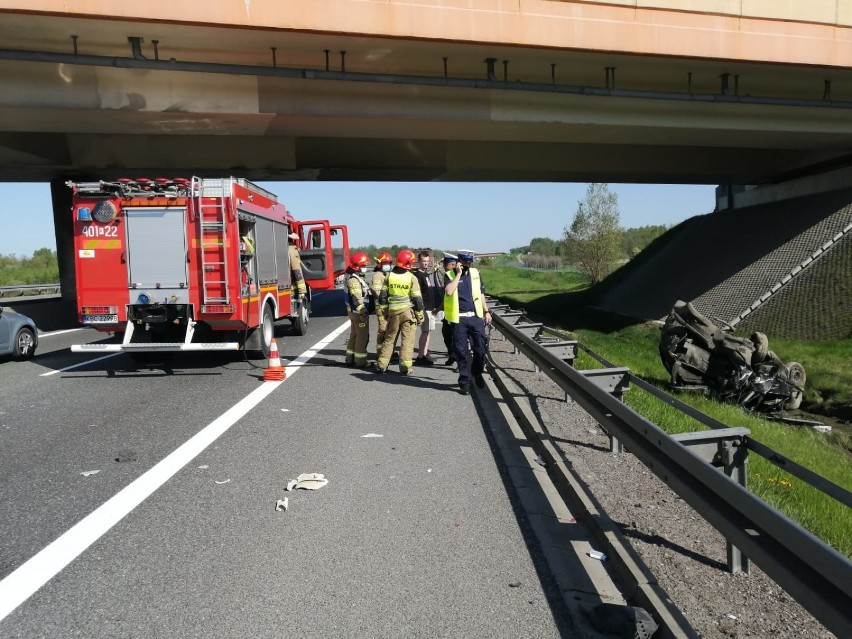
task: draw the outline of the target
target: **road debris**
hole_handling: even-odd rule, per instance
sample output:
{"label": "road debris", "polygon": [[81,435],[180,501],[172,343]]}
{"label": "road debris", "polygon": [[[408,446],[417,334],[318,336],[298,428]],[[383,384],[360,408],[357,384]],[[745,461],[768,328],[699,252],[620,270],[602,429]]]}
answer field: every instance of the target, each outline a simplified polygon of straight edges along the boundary
{"label": "road debris", "polygon": [[360,436],[363,438],[380,438],[384,436],[381,434],[369,433],[364,435]]}
{"label": "road debris", "polygon": [[229,477],[228,479],[220,481],[218,480],[214,480],[216,484],[224,484],[230,482],[231,480]]}
{"label": "road debris", "polygon": [[287,483],[285,490],[289,492],[293,490],[296,486],[298,484],[297,480],[293,479],[290,479]]}
{"label": "road debris", "polygon": [[592,550],[587,553],[589,557],[603,561],[607,560],[607,556],[602,552],[594,550]]}
{"label": "road debris", "polygon": [[322,473],[305,473],[299,475],[296,479],[297,482],[295,488],[314,490],[321,488],[328,484],[328,481]]}
{"label": "road debris", "polygon": [[276,511],[287,511],[289,507],[289,498],[286,497],[277,501],[276,506]]}
{"label": "road debris", "polygon": [[96,474],[100,472],[100,470],[93,470],[89,471],[85,471],[80,473],[82,475],[86,477]]}

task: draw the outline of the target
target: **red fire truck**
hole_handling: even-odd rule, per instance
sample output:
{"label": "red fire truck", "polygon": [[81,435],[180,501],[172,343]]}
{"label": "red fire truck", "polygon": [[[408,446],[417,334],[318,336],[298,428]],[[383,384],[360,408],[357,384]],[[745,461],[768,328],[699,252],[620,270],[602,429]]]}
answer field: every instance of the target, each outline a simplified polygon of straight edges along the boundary
{"label": "red fire truck", "polygon": [[[72,346],[73,352],[113,352],[146,353],[164,351],[237,350],[242,348],[268,355],[277,319],[289,319],[296,334],[306,333],[312,290],[332,289],[349,261],[348,235],[346,226],[333,226],[326,220],[296,221],[276,196],[244,179],[192,177],[66,183],[73,191],[72,205],[78,314],[80,323],[105,332],[124,333],[121,344],[84,344]],[[288,240],[291,233],[296,234],[308,295],[300,297],[292,279]]]}

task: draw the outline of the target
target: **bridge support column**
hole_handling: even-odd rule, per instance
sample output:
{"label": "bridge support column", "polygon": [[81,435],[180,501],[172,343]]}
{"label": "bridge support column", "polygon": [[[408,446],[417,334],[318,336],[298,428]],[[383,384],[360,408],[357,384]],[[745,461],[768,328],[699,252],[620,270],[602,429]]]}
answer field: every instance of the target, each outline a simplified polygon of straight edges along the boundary
{"label": "bridge support column", "polygon": [[74,261],[73,223],[71,214],[72,198],[71,189],[66,186],[64,178],[53,178],[50,183],[57,253],[59,267],[63,320],[66,314],[69,322],[76,322],[76,279]]}

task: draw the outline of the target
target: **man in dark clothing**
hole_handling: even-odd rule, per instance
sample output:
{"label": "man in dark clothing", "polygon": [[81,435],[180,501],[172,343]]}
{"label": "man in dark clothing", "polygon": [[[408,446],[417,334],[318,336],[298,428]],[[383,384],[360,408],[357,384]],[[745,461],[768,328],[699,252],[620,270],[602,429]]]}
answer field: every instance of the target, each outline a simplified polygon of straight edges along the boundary
{"label": "man in dark clothing", "polygon": [[435,362],[428,355],[430,336],[436,325],[435,316],[443,296],[440,291],[436,274],[431,267],[432,254],[427,250],[421,250],[418,255],[418,268],[412,271],[418,280],[425,309],[425,316],[424,321],[421,325],[421,331],[418,348],[418,356],[414,361],[415,365],[430,366]]}

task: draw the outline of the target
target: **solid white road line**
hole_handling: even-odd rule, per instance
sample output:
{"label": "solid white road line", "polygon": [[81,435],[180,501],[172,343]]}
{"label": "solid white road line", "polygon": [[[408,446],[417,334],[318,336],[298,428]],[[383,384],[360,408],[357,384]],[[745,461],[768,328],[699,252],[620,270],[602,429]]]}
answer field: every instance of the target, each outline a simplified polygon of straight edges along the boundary
{"label": "solid white road line", "polygon": [[80,327],[78,328],[66,329],[47,332],[39,332],[38,337],[45,337],[59,335],[67,333],[85,330],[91,330],[86,327]]}
{"label": "solid white road line", "polygon": [[99,361],[112,357],[114,357],[121,354],[121,352],[114,353],[89,360],[66,367],[41,374],[40,376],[48,376],[52,375],[69,370],[77,368]]}
{"label": "solid white road line", "polygon": [[[154,492],[282,384],[285,380],[277,382],[265,382],[175,450],[22,565],[0,582],[0,622]],[[288,377],[335,339],[349,327],[349,320],[293,361],[287,368]]]}

